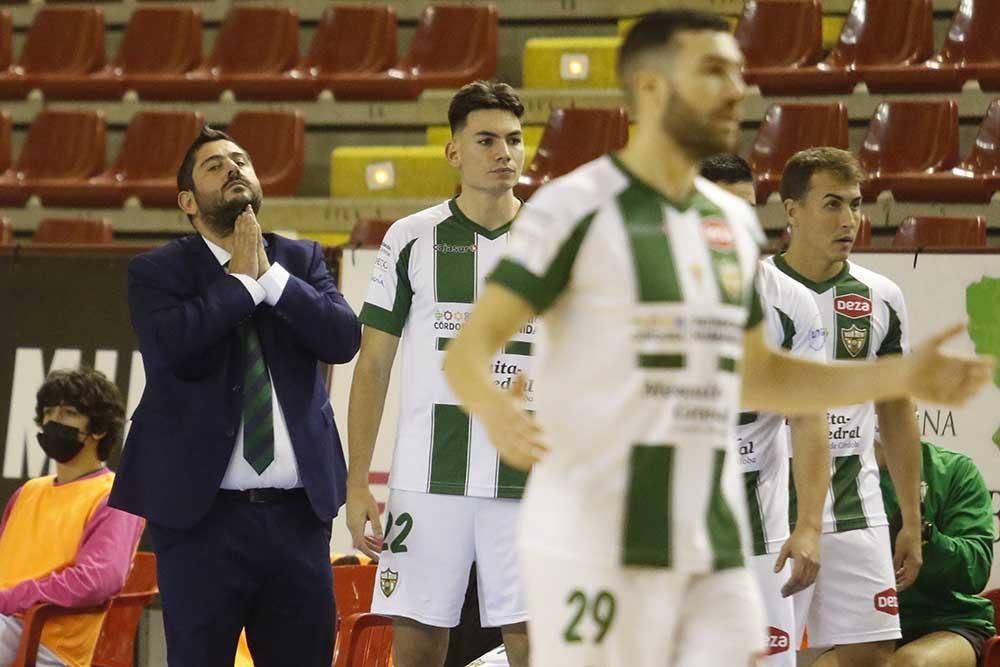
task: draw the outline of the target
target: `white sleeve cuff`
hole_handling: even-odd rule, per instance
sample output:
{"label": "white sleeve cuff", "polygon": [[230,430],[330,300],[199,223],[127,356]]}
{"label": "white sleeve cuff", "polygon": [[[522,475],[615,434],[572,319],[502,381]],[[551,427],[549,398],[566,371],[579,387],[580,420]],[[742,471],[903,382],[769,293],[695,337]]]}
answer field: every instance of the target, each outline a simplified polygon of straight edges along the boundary
{"label": "white sleeve cuff", "polygon": [[248,275],[244,274],[235,274],[231,273],[230,276],[236,278],[242,283],[249,293],[253,300],[255,305],[258,305],[266,299],[266,293],[264,288],[255,280]]}
{"label": "white sleeve cuff", "polygon": [[275,306],[281,297],[288,281],[290,275],[286,269],[277,263],[272,263],[270,267],[257,281],[260,287],[262,287],[266,295],[263,300],[270,306]]}

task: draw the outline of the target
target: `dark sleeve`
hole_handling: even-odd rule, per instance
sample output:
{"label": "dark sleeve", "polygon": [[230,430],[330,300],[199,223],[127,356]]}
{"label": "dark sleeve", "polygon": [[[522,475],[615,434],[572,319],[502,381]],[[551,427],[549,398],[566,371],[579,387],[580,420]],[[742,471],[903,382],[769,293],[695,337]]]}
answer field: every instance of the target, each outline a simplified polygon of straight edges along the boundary
{"label": "dark sleeve", "polygon": [[317,358],[327,363],[345,363],[354,357],[360,345],[361,328],[357,316],[338,289],[330,275],[319,244],[313,243],[306,280],[291,274],[280,298],[274,308],[279,315],[289,323],[299,343],[315,354]]}
{"label": "dark sleeve", "polygon": [[924,560],[920,576],[941,577],[947,579],[952,590],[968,595],[980,594],[988,581],[993,559],[993,521],[991,496],[979,471],[971,460],[963,457],[953,461],[948,479],[948,494],[938,517],[925,517],[935,525],[931,539],[924,545]]}
{"label": "dark sleeve", "polygon": [[245,286],[235,277],[222,275],[199,294],[192,296],[179,294],[177,289],[168,285],[161,267],[148,256],[141,255],[131,260],[128,267],[128,299],[131,321],[136,334],[144,362],[154,368],[171,369],[206,351],[234,329],[241,320],[251,315],[257,306]]}

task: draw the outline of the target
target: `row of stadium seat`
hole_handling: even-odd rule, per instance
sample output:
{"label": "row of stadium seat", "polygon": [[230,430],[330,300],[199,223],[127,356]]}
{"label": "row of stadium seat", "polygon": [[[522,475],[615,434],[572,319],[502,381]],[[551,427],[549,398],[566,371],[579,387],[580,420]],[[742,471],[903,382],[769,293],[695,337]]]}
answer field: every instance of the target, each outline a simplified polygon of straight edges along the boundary
{"label": "row of stadium seat", "polygon": [[[911,216],[904,219],[896,231],[891,247],[908,248],[987,247],[987,226],[983,217],[961,218]],[[106,219],[44,219],[39,224],[32,237],[33,243],[96,244],[108,244],[115,241],[111,221]],[[392,222],[381,220],[361,220],[353,226],[349,242],[351,247],[378,247]],[[870,219],[864,215],[855,243],[855,248],[872,248],[872,233]],[[13,227],[10,219],[0,216],[0,246],[13,244]]]}
{"label": "row of stadium seat", "polygon": [[[23,206],[31,195],[37,195],[46,206],[121,207],[129,197],[136,197],[147,207],[176,207],[176,172],[185,152],[204,124],[201,114],[194,112],[140,112],[133,117],[126,131],[122,146],[113,164],[107,168],[105,162],[106,129],[103,114],[93,111],[82,112],[42,110],[32,123],[16,162],[11,163],[11,116],[0,112],[0,205]],[[251,154],[264,193],[270,196],[290,196],[295,195],[304,170],[305,126],[302,114],[298,112],[239,111],[232,119],[226,131]]]}
{"label": "row of stadium seat", "polygon": [[[849,93],[862,81],[872,93],[959,91],[969,81],[976,80],[983,90],[1000,90],[1000,43],[995,32],[1000,23],[1000,3],[995,0],[962,0],[954,14],[942,47],[935,55],[933,0],[855,0],[845,21],[824,21],[821,0],[748,0],[734,30],[746,58],[745,81],[759,86],[764,95],[794,95]],[[618,37],[534,38],[527,41],[522,65],[525,88],[612,88],[618,85],[615,69],[617,51],[622,40]],[[829,55],[824,52],[824,29],[841,26]]]}
{"label": "row of stadium seat", "polygon": [[[958,108],[955,101],[890,101],[880,103],[874,113],[858,153],[858,157],[869,177],[862,185],[862,192],[869,200],[889,191],[897,201],[936,202],[988,202],[1000,188],[1000,98],[990,104],[981,122],[975,142],[965,160],[960,160]],[[764,202],[778,187],[785,162],[797,151],[814,146],[834,146],[848,150],[848,121],[846,108],[841,102],[827,105],[797,104],[775,104],[768,109],[750,152],[749,161],[754,171],[758,201]]]}
{"label": "row of stadium seat", "polygon": [[324,11],[306,54],[299,59],[299,17],[294,7],[259,5],[233,5],[226,14],[210,56],[203,63],[201,11],[191,6],[154,6],[137,8],[128,20],[117,55],[108,63],[105,57],[105,28],[102,10],[92,7],[42,7],[33,20],[17,63],[12,63],[12,20],[9,12],[0,11],[0,99],[21,99],[37,88],[48,99],[118,99],[130,90],[149,100],[215,100],[228,89],[238,98],[263,100],[314,99],[328,89],[339,99],[416,99],[425,88],[455,88],[475,78],[490,78],[496,71],[498,54],[498,16],[495,6],[430,6],[424,9],[408,52],[397,60],[397,21],[393,8],[375,4],[362,6],[330,6]]}

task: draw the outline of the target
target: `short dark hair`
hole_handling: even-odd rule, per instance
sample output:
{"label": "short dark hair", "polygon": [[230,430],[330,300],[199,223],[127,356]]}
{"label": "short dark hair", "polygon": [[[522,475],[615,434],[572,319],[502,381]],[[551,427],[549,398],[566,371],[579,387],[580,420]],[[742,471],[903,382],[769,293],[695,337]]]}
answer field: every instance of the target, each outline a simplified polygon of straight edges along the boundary
{"label": "short dark hair", "polygon": [[832,147],[814,147],[797,152],[785,163],[780,186],[780,195],[782,200],[801,200],[808,193],[812,176],[818,172],[830,172],[844,183],[859,183],[865,180],[866,174],[856,157],[848,151]]}
{"label": "short dark hair", "polygon": [[617,71],[620,84],[628,94],[630,69],[641,56],[652,50],[668,47],[675,34],[682,31],[709,31],[730,32],[730,26],[726,18],[718,14],[688,9],[673,9],[651,12],[640,16],[626,35],[618,52]]}
{"label": "short dark hair", "polygon": [[105,433],[97,445],[97,457],[102,461],[108,460],[113,449],[120,444],[123,430],[125,411],[121,394],[115,384],[102,373],[92,368],[83,367],[78,370],[56,370],[49,374],[36,395],[35,421],[37,425],[42,426],[44,408],[65,405],[72,406],[89,419],[88,428],[91,433]]}
{"label": "short dark hair", "polygon": [[477,110],[492,109],[507,110],[520,120],[524,112],[524,107],[513,88],[507,83],[477,80],[465,85],[454,95],[449,106],[448,117],[450,127],[453,134],[462,129],[465,125],[469,114]]}
{"label": "short dark hair", "polygon": [[721,182],[730,184],[734,183],[753,182],[753,174],[749,164],[739,155],[731,153],[721,153],[709,157],[701,163],[700,175],[706,179],[715,183]]}
{"label": "short dark hair", "polygon": [[195,157],[200,147],[208,143],[226,140],[236,142],[227,134],[205,124],[187,150],[177,173],[177,184],[178,192],[195,190],[193,176]]}

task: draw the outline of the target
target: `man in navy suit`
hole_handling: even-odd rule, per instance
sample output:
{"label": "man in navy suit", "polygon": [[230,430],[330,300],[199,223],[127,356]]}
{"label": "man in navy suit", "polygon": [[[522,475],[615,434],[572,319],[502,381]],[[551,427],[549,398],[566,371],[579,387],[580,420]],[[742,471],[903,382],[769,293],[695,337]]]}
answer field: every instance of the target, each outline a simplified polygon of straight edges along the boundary
{"label": "man in navy suit", "polygon": [[244,628],[257,667],[330,667],[333,646],[334,610],[329,554],[331,523],[345,497],[345,462],[319,363],[346,363],[357,353],[361,334],[357,318],[332,281],[318,244],[262,234],[256,218],[263,198],[249,155],[224,133],[205,127],[189,149],[178,173],[178,203],[198,232],[132,259],[128,273],[128,299],[146,374],[146,389],[133,415],[110,505],[146,517],[157,558],[170,667],[219,667],[232,664],[240,631]]}

